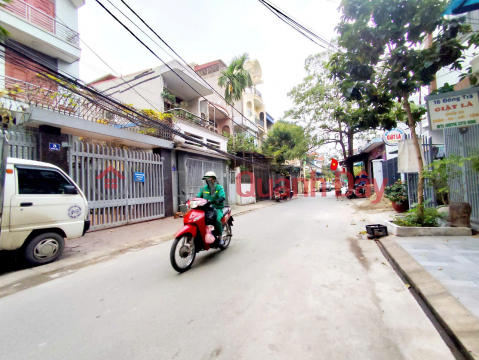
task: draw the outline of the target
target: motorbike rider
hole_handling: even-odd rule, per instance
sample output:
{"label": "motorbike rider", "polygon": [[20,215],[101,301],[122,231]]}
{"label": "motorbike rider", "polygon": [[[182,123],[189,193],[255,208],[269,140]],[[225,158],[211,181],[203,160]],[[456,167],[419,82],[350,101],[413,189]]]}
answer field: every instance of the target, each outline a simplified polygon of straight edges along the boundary
{"label": "motorbike rider", "polygon": [[206,180],[206,184],[202,187],[201,187],[197,197],[206,199],[206,200],[210,201],[213,207],[216,211],[215,231],[219,238],[219,245],[224,245],[224,242],[222,234],[223,230],[221,221],[223,214],[224,203],[226,196],[225,192],[223,188],[217,181],[216,174],[212,171],[208,171],[201,180]]}

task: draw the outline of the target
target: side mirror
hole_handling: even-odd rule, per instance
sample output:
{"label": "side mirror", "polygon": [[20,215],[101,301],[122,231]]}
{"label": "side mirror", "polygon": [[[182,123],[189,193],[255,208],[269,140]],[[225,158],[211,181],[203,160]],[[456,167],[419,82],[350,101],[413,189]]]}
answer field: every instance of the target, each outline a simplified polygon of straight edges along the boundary
{"label": "side mirror", "polygon": [[69,195],[74,195],[78,194],[78,192],[75,186],[71,185],[65,185],[64,188],[64,194]]}

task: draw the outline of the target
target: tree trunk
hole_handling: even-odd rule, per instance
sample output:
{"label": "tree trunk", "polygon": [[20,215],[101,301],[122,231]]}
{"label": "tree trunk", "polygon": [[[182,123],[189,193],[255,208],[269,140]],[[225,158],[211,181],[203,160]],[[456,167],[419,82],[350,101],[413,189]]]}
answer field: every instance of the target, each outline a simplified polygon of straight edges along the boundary
{"label": "tree trunk", "polygon": [[354,148],[353,144],[354,140],[354,133],[351,131],[350,130],[347,134],[348,138],[348,156],[353,156],[354,154]]}
{"label": "tree trunk", "polygon": [[410,104],[408,98],[408,94],[404,94],[403,97],[405,110],[406,110],[408,118],[408,124],[411,131],[411,136],[413,140],[414,145],[418,162],[419,170],[419,176],[417,188],[418,200],[418,216],[422,217],[424,213],[424,193],[423,191],[424,187],[423,168],[424,166],[420,147],[419,140],[416,133],[416,125],[413,118],[411,109]]}
{"label": "tree trunk", "polygon": [[343,158],[346,159],[347,155],[343,139],[343,134],[342,130],[341,121],[338,121],[339,135],[339,142],[341,146],[343,154]]}
{"label": "tree trunk", "polygon": [[[353,156],[354,154],[353,142],[354,140],[354,133],[350,129],[347,133],[348,149],[348,157]],[[352,176],[353,177],[348,177],[349,182],[353,182],[348,184],[349,189],[354,189],[354,163],[352,162],[347,162],[347,170]]]}
{"label": "tree trunk", "polygon": [[231,116],[232,124],[231,122],[232,128],[233,144],[233,148],[235,148],[235,139],[234,120],[233,111],[234,109],[232,104],[231,107]]}

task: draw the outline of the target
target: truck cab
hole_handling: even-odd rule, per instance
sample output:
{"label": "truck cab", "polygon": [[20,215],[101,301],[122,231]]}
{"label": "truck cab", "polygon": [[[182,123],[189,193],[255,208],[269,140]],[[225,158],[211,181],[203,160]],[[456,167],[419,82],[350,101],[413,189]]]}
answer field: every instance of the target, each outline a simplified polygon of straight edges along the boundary
{"label": "truck cab", "polygon": [[13,158],[7,158],[5,178],[3,210],[1,221],[0,244],[0,250],[18,250],[30,265],[41,265],[55,261],[62,254],[65,244],[65,239],[76,238],[84,235],[90,225],[88,203],[82,191],[68,175],[58,167],[47,163]]}

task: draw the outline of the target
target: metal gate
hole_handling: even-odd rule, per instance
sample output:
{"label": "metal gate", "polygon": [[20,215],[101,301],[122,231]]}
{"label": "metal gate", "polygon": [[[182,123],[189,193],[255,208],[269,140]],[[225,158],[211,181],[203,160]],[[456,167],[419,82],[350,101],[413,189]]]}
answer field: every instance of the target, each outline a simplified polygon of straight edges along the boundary
{"label": "metal gate", "polygon": [[[479,218],[479,174],[472,169],[470,162],[465,162],[461,169],[462,175],[460,179],[454,179],[450,180],[450,201],[462,202],[463,201],[467,202],[472,206],[472,218]],[[479,151],[479,125],[470,125],[466,131],[462,131],[458,128],[452,128],[444,129],[445,146],[446,156],[457,155],[465,157],[469,157]]]}
{"label": "metal gate", "polygon": [[254,167],[254,171],[253,171],[256,184],[255,183],[256,193],[256,201],[269,200],[270,198],[270,191],[269,186],[270,174],[269,169]]}
{"label": "metal gate", "polygon": [[10,157],[31,160],[37,160],[37,134],[35,133],[24,132],[14,131],[6,131],[7,136],[9,140],[8,145],[8,156]]}
{"label": "metal gate", "polygon": [[229,205],[236,204],[236,191],[237,193],[236,186],[236,182],[235,171],[229,171],[228,188],[228,203]]}
{"label": "metal gate", "polygon": [[223,180],[223,166],[221,162],[216,162],[204,160],[195,159],[191,158],[186,158],[186,181],[188,194],[188,199],[194,198],[198,193],[201,186],[204,185],[202,178],[207,171],[213,171],[216,173],[217,177],[219,183],[222,184]]}
{"label": "metal gate", "polygon": [[[419,173],[407,173],[407,181],[408,195],[409,207],[412,208],[412,205],[418,201],[417,190],[417,186],[419,179]],[[432,137],[427,138],[425,137],[418,137],[418,141],[421,142],[424,153],[424,166],[426,167],[433,163],[434,158],[433,154]],[[429,185],[427,179],[424,179],[424,195],[425,207],[429,207],[431,208],[437,206],[437,200],[435,194],[435,190],[432,185]],[[406,136],[409,140],[410,135]]]}
{"label": "metal gate", "polygon": [[134,151],[104,146],[84,144],[80,142],[73,142],[69,158],[69,174],[82,190],[87,198],[90,211],[91,229],[97,229],[104,228],[165,217],[163,166],[160,155],[139,151]]}
{"label": "metal gate", "polygon": [[[394,184],[397,180],[400,180],[400,175],[398,172],[398,157],[391,159],[382,162],[383,179],[387,178],[387,185],[385,186],[390,186]],[[379,187],[382,184],[378,184]]]}

